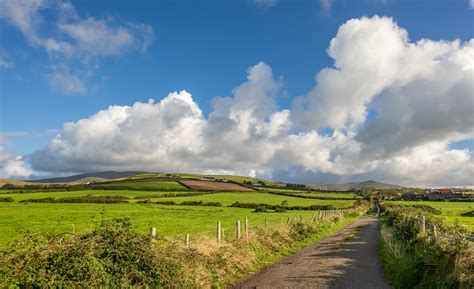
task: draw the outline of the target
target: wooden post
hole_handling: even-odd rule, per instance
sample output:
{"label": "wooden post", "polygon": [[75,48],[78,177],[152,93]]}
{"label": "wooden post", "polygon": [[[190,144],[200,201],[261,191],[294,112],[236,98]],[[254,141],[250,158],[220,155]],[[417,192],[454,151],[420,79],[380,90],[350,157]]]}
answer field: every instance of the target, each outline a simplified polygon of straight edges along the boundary
{"label": "wooden post", "polygon": [[186,248],[189,248],[189,234],[186,234],[185,237],[185,244]]}
{"label": "wooden post", "polygon": [[437,238],[437,230],[436,225],[433,225],[432,232],[433,230],[433,239],[436,240]]}
{"label": "wooden post", "polygon": [[303,223],[303,216],[304,215],[300,214],[300,223]]}
{"label": "wooden post", "polygon": [[217,241],[220,242],[221,240],[221,223],[219,222],[217,222],[217,231],[216,229]]}
{"label": "wooden post", "polygon": [[237,221],[236,222],[236,238],[239,239],[241,238],[240,221],[241,220],[239,220]]}
{"label": "wooden post", "polygon": [[267,226],[268,222],[267,218],[265,218],[264,223],[265,229]]}
{"label": "wooden post", "polygon": [[245,218],[244,229],[244,235],[247,240],[248,237],[248,218]]}
{"label": "wooden post", "polygon": [[421,220],[420,229],[422,233],[425,233],[426,229],[425,216],[423,216],[425,215],[421,216]]}
{"label": "wooden post", "polygon": [[156,227],[151,227],[150,230],[150,238],[153,240],[155,240],[156,236]]}

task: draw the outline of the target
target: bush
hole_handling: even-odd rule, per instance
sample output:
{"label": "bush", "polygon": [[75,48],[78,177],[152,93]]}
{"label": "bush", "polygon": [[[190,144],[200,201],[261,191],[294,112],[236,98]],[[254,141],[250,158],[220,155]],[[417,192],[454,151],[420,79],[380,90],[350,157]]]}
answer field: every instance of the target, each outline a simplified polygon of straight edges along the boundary
{"label": "bush", "polygon": [[155,204],[162,205],[177,205],[176,202],[172,201],[158,201],[156,202],[155,203]]}
{"label": "bush", "polygon": [[31,288],[52,287],[162,287],[169,284],[170,279],[175,281],[177,287],[184,286],[176,276],[180,268],[179,263],[169,259],[164,260],[158,257],[149,238],[145,235],[133,232],[128,219],[120,219],[102,223],[100,227],[91,233],[80,237],[73,235],[66,238],[62,235],[30,235],[21,241],[0,253],[0,287],[27,287]]}
{"label": "bush", "polygon": [[219,202],[208,202],[201,205],[206,206],[211,206],[220,207],[223,205]]}
{"label": "bush", "polygon": [[10,197],[2,197],[4,198],[0,198],[0,202],[14,202],[14,199]]}
{"label": "bush", "polygon": [[180,205],[193,206],[198,206],[203,205],[203,201],[184,201],[180,203]]}
{"label": "bush", "polygon": [[[463,228],[449,226],[433,217],[433,215],[425,211],[426,208],[415,208],[411,206],[395,205],[382,205],[384,225],[392,232],[390,238],[385,238],[385,242],[391,238],[393,243],[399,243],[404,249],[396,258],[392,256],[394,246],[385,245],[385,265],[391,273],[394,284],[400,284],[395,288],[472,288],[468,285],[474,283],[474,274],[467,273],[474,271],[473,251],[469,243],[462,236]],[[420,214],[425,216],[426,231],[421,233],[420,224]],[[438,230],[436,239],[430,231],[434,224]]]}
{"label": "bush", "polygon": [[265,206],[259,206],[252,212],[255,213],[263,213],[268,212]]}

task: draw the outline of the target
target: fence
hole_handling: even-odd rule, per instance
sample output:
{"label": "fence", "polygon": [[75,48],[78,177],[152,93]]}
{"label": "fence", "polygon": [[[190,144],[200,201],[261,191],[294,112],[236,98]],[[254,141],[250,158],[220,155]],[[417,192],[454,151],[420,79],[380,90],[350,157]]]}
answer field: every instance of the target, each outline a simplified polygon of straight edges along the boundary
{"label": "fence", "polygon": [[[307,220],[311,223],[330,221],[337,217],[340,218],[344,217],[351,209],[345,209],[343,210],[320,210],[313,213],[311,218]],[[250,227],[249,226],[249,219],[244,217],[242,229],[241,227],[241,220],[236,220],[235,225],[235,233],[234,238],[238,240],[243,238],[248,240]],[[215,237],[217,242],[221,242],[221,240],[225,239],[225,228],[222,227],[222,223],[217,220],[216,225]],[[305,221],[303,214],[299,214],[299,218],[295,218],[291,219],[290,217],[287,218],[286,225],[291,225],[295,223],[304,223]],[[149,231],[149,235],[152,240],[155,240],[157,236],[157,227],[151,227]],[[190,247],[190,234],[185,232],[184,239],[184,243],[185,247]],[[264,217],[263,226],[265,229],[269,224],[269,220]]]}

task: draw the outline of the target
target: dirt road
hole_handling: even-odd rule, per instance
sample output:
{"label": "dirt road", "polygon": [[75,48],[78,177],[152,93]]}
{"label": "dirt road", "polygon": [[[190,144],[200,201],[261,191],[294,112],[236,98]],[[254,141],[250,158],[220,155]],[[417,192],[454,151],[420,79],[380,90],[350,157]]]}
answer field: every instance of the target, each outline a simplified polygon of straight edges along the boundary
{"label": "dirt road", "polygon": [[373,217],[365,216],[343,229],[314,245],[305,248],[293,255],[284,258],[278,262],[269,266],[247,279],[231,287],[232,288],[330,288],[378,289],[393,288],[384,281],[382,270],[377,251],[378,243],[378,220]]}

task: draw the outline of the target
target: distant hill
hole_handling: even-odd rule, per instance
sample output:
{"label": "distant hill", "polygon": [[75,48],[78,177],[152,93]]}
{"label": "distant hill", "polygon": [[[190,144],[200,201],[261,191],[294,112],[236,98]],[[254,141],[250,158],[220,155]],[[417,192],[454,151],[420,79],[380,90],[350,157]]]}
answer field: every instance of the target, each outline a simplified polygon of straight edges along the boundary
{"label": "distant hill", "polygon": [[106,171],[102,172],[88,173],[75,175],[64,177],[50,178],[46,179],[34,180],[29,180],[26,182],[43,183],[58,183],[79,182],[84,182],[88,180],[107,180],[120,178],[124,178],[144,173],[145,172],[139,171],[126,171],[122,172],[112,171]]}
{"label": "distant hill", "polygon": [[321,190],[336,191],[360,190],[367,187],[371,187],[377,189],[399,189],[404,188],[403,186],[384,183],[379,182],[372,180],[367,180],[369,181],[360,182],[356,182],[340,184],[317,185],[307,185],[313,189]]}

